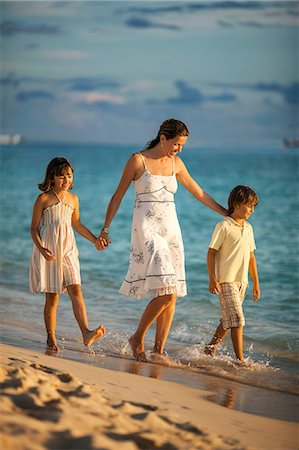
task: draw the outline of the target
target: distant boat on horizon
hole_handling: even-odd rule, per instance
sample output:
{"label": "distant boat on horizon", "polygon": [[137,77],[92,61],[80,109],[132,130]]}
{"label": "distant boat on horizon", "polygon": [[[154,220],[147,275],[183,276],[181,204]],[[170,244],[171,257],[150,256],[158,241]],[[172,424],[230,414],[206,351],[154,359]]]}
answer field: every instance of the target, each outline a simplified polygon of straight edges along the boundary
{"label": "distant boat on horizon", "polygon": [[293,148],[299,148],[299,138],[290,139],[284,138],[283,141],[284,146],[286,149]]}
{"label": "distant boat on horizon", "polygon": [[9,135],[11,134],[0,134],[0,145],[16,145],[20,144],[22,140],[22,136],[19,134]]}

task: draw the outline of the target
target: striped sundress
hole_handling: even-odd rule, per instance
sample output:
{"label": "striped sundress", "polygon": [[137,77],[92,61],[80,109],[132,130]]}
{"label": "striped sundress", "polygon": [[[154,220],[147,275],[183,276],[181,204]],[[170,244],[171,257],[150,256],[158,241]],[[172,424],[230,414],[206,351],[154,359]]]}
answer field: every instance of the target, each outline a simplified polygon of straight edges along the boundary
{"label": "striped sundress", "polygon": [[81,284],[80,269],[78,254],[75,238],[71,223],[74,209],[69,205],[60,200],[54,191],[53,192],[58,199],[58,203],[51,205],[43,211],[39,232],[43,247],[49,249],[57,258],[53,261],[47,261],[34,244],[33,248],[30,265],[29,282],[29,287],[31,292],[57,293],[63,293],[68,285]]}

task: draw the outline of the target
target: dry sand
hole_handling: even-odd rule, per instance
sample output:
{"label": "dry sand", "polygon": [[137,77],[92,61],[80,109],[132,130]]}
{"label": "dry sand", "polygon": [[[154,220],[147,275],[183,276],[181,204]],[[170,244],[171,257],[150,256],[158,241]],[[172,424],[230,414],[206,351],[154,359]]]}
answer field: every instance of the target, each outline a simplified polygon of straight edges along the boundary
{"label": "dry sand", "polygon": [[96,367],[43,354],[36,351],[1,344],[1,370],[0,375],[1,397],[1,415],[0,438],[1,450],[80,449],[138,450],[143,449],[187,450],[266,449],[276,450],[298,449],[298,429],[295,423],[265,418],[224,408],[206,400],[207,392],[174,383]]}

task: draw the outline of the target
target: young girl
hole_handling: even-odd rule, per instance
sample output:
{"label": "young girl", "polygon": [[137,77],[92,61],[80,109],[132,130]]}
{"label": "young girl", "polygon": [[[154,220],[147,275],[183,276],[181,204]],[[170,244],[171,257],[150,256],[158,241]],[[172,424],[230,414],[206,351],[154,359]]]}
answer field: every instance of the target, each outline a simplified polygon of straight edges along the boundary
{"label": "young girl", "polygon": [[67,159],[60,157],[56,157],[48,164],[44,181],[37,186],[43,193],[38,196],[34,206],[31,227],[31,236],[34,243],[30,268],[30,292],[44,292],[46,296],[46,302],[44,310],[44,317],[47,334],[47,346],[49,350],[59,351],[55,335],[56,323],[56,312],[60,294],[67,290],[72,303],[74,314],[82,333],[84,345],[89,346],[105,334],[105,328],[101,325],[94,330],[89,330],[87,315],[81,287],[80,269],[78,256],[78,252],[72,227],[82,236],[94,243],[96,238],[80,221],[78,196],[68,191],[73,188],[73,168]]}

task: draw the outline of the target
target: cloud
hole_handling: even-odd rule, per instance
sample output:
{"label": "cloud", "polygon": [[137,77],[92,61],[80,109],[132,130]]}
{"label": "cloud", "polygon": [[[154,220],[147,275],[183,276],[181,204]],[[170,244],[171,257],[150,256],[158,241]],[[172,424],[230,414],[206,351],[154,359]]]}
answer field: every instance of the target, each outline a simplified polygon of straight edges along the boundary
{"label": "cloud", "polygon": [[262,82],[253,84],[243,83],[211,83],[212,86],[224,87],[228,87],[232,89],[250,90],[263,93],[272,93],[281,95],[285,102],[289,104],[299,104],[299,83],[295,82],[289,85],[283,85],[279,83],[275,82],[267,82],[269,83]]}
{"label": "cloud", "polygon": [[109,78],[77,77],[78,78],[73,78],[61,81],[62,83],[67,85],[69,90],[76,91],[93,91],[99,89],[107,89],[120,88],[121,84]]}
{"label": "cloud", "polygon": [[122,96],[118,95],[114,95],[110,93],[106,92],[93,92],[86,94],[84,97],[85,102],[88,104],[94,104],[105,103],[105,104],[109,103],[114,104],[121,105],[126,103],[126,99]]}
{"label": "cloud", "polygon": [[41,46],[37,43],[31,42],[33,43],[29,43],[24,46],[25,49],[28,50],[35,50]]}
{"label": "cloud", "polygon": [[10,73],[0,78],[0,84],[5,86],[9,86],[18,87],[21,83],[23,80],[23,78],[19,77],[17,77],[14,73]]}
{"label": "cloud", "polygon": [[236,95],[229,92],[222,92],[222,93],[217,95],[211,96],[207,96],[206,99],[209,100],[222,103],[225,103],[237,101],[237,99],[238,99]]}
{"label": "cloud", "polygon": [[225,27],[227,28],[231,28],[235,25],[230,22],[222,20],[218,20],[218,22],[217,22],[219,26]]}
{"label": "cloud", "polygon": [[132,17],[128,19],[125,21],[126,25],[133,28],[148,29],[155,28],[171,30],[176,30],[174,31],[180,30],[180,27],[176,26],[177,25],[172,25],[157,23],[152,22],[144,18],[138,17]]}
{"label": "cloud", "polygon": [[181,80],[177,80],[175,84],[178,91],[178,96],[173,98],[170,98],[166,101],[169,103],[192,104],[204,102],[204,97],[199,90],[196,89],[190,86],[187,82]]}
{"label": "cloud", "polygon": [[132,91],[141,90],[151,89],[155,87],[156,85],[157,84],[152,81],[148,80],[144,79],[145,80],[139,80],[135,82],[133,82],[122,87],[122,92],[128,92]]}
{"label": "cloud", "polygon": [[64,60],[81,60],[88,59],[92,56],[87,52],[80,51],[62,50],[56,50],[54,51],[48,51],[44,53],[44,57],[47,58],[59,59]]}
{"label": "cloud", "polygon": [[165,102],[173,104],[189,105],[200,104],[204,102],[209,102],[209,101],[225,103],[232,102],[237,100],[237,96],[229,92],[224,92],[216,95],[210,96],[205,95],[199,90],[190,86],[187,82],[181,80],[177,80],[175,84],[178,91],[178,97],[168,98]]}
{"label": "cloud", "polygon": [[38,34],[53,35],[62,34],[61,28],[57,25],[51,25],[46,23],[34,24],[30,24],[26,22],[14,21],[5,21],[0,24],[0,33],[3,35],[10,36],[23,33],[24,34]]}
{"label": "cloud", "polygon": [[199,11],[220,10],[230,10],[234,9],[251,10],[260,10],[267,6],[262,4],[264,2],[250,1],[219,1],[217,2],[199,2],[170,5],[141,7],[137,6],[129,8],[127,11],[134,13],[147,14],[151,15],[155,14],[172,13],[180,13],[184,11],[189,12]]}
{"label": "cloud", "polygon": [[38,90],[35,90],[31,91],[23,91],[19,92],[16,96],[16,99],[21,102],[24,102],[32,100],[40,99],[53,100],[55,97],[51,92],[47,91]]}
{"label": "cloud", "polygon": [[154,14],[169,13],[176,12],[174,13],[180,12],[184,9],[184,5],[173,5],[171,6],[163,6],[155,7],[157,6],[151,7],[132,7],[127,9],[126,12],[130,12],[144,14]]}
{"label": "cloud", "polygon": [[235,9],[250,10],[259,10],[263,9],[267,6],[263,3],[267,2],[247,1],[219,1],[217,2],[206,2],[190,3],[186,5],[186,8],[190,10],[231,10]]}

